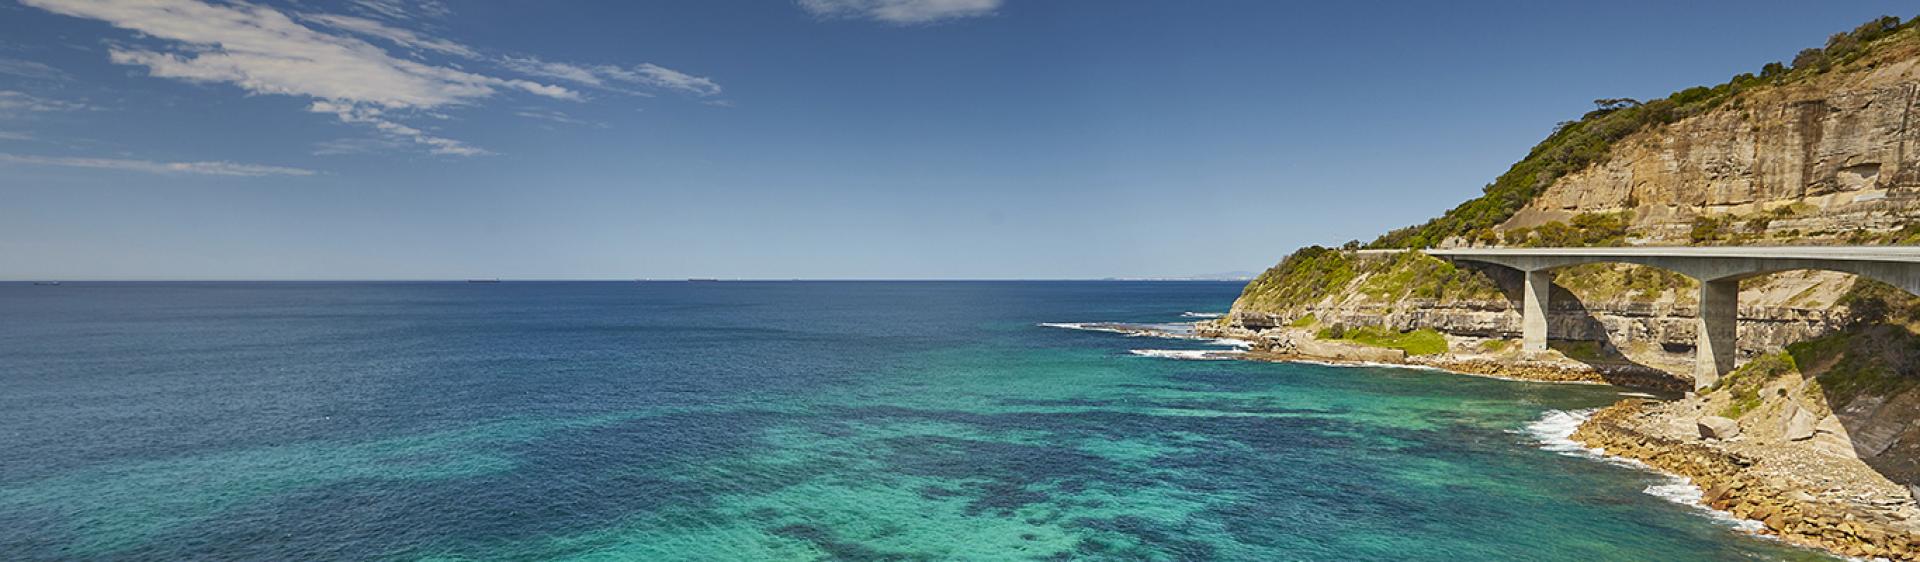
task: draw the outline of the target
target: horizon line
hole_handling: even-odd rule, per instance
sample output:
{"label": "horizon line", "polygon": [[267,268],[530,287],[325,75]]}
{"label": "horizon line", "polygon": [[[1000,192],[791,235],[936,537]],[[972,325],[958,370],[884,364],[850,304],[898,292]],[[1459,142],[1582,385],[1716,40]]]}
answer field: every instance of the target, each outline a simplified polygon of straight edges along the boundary
{"label": "horizon line", "polygon": [[390,279],[360,278],[307,279],[297,278],[103,278],[16,278],[0,279],[0,284],[43,283],[462,283],[485,284],[495,283],[584,282],[666,283],[719,282],[1011,282],[1131,281],[1136,282],[1246,282],[1252,279],[1176,277],[1021,278],[886,278],[882,277],[814,278],[709,278],[705,277],[669,278],[584,278],[394,278]]}

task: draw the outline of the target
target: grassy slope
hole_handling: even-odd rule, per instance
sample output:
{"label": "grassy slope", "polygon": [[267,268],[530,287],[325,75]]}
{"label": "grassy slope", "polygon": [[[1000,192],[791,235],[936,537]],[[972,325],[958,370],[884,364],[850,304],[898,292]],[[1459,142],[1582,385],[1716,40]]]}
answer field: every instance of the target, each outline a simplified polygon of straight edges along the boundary
{"label": "grassy slope", "polygon": [[1762,391],[1774,380],[1794,373],[1812,382],[1802,392],[1809,403],[1827,403],[1838,409],[1861,396],[1891,396],[1920,388],[1920,319],[1920,299],[1893,287],[1870,281],[1848,296],[1850,306],[1864,316],[1863,321],[1842,331],[1787,346],[1786,350],[1754,359],[1716,383],[1710,392],[1728,393],[1731,399],[1719,415],[1737,419],[1760,408],[1770,397]]}
{"label": "grassy slope", "polygon": [[1447,301],[1500,298],[1501,294],[1490,278],[1472,271],[1456,267],[1453,263],[1418,253],[1408,253],[1390,257],[1368,258],[1345,251],[1315,246],[1299,250],[1249,283],[1235,305],[1236,309],[1269,312],[1297,311],[1330,298],[1340,298],[1354,291],[1378,302],[1392,302],[1411,298]]}

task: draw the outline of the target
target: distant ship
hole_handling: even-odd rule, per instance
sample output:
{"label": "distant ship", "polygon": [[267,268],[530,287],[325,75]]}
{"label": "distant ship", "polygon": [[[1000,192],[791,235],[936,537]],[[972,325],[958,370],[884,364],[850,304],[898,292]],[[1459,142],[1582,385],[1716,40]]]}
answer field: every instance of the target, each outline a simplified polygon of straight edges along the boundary
{"label": "distant ship", "polygon": [[718,282],[721,280],[714,278],[689,278],[687,282]]}
{"label": "distant ship", "polygon": [[32,284],[38,286],[57,286],[61,285],[61,281],[37,281]]}

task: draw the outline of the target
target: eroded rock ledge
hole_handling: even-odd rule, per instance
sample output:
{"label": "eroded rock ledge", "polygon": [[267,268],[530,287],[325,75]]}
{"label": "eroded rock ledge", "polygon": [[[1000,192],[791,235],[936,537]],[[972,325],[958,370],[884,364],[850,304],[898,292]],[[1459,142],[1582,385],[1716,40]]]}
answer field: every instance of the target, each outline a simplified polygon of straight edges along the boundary
{"label": "eroded rock ledge", "polygon": [[1920,560],[1920,514],[1909,491],[1869,470],[1856,460],[1829,456],[1803,449],[1765,446],[1701,438],[1694,423],[1700,415],[1688,401],[1663,403],[1634,399],[1600,410],[1573,435],[1573,440],[1613,455],[1637,460],[1664,471],[1685,477],[1705,491],[1703,500],[1709,507],[1764,524],[1764,532],[1794,544],[1824,549],[1844,555],[1909,561]]}
{"label": "eroded rock ledge", "polygon": [[1691,381],[1660,369],[1636,364],[1591,364],[1548,356],[1529,358],[1452,353],[1411,356],[1400,350],[1368,346],[1349,342],[1321,340],[1307,330],[1280,327],[1256,331],[1236,326],[1221,326],[1207,321],[1195,325],[1195,333],[1202,337],[1234,339],[1249,342],[1250,348],[1244,357],[1248,359],[1278,361],[1302,360],[1332,362],[1394,364],[1435,368],[1463,374],[1543,382],[1609,384],[1623,387],[1677,393],[1692,389]]}

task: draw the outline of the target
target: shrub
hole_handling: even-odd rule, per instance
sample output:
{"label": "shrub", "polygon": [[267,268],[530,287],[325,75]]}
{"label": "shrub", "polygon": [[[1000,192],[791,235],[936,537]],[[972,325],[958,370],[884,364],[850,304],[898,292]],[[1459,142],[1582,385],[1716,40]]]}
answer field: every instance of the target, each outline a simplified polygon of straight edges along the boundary
{"label": "shrub", "polygon": [[1726,221],[1718,217],[1702,215],[1694,218],[1689,234],[1690,241],[1696,244],[1703,244],[1712,242],[1722,238],[1721,231]]}

